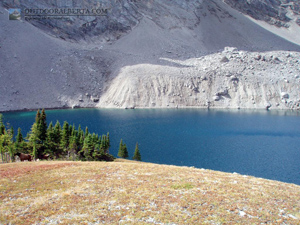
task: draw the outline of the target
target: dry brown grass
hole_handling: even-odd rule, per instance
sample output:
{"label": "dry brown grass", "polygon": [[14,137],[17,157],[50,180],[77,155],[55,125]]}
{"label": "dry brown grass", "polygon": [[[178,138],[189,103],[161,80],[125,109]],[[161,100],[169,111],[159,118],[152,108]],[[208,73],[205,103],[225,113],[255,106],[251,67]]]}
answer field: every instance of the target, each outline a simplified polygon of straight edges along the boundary
{"label": "dry brown grass", "polygon": [[263,223],[276,224],[300,224],[300,186],[234,174],[184,167],[139,163],[123,160],[109,163],[105,162],[32,162],[4,164],[0,165],[0,224],[10,223],[15,224],[134,224],[257,224]]}

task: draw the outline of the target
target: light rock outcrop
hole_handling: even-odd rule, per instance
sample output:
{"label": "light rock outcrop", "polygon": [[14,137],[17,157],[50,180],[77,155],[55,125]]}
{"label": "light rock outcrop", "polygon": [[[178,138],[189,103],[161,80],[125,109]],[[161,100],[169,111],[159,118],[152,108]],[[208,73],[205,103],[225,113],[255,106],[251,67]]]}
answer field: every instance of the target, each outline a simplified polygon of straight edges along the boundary
{"label": "light rock outcrop", "polygon": [[[123,0],[113,1],[105,0],[96,2],[91,0],[76,1],[54,0],[25,1],[3,0],[0,7],[0,111],[18,110],[44,108],[101,107],[133,108],[140,107],[174,107],[224,108],[299,109],[299,76],[300,28],[297,24],[299,10],[297,0],[250,0],[246,1],[228,0],[191,0],[187,1],[149,0],[141,1]],[[19,21],[9,21],[6,8],[19,8],[84,8],[98,7],[109,9],[106,16],[85,16],[67,17],[61,20]]]}
{"label": "light rock outcrop", "polygon": [[[109,88],[102,96],[98,105],[100,107],[118,107],[122,108],[139,107],[180,107],[221,108],[238,108],[299,109],[300,95],[300,83],[299,79],[295,78],[295,74],[300,74],[300,63],[298,60],[300,56],[299,52],[276,52],[260,53],[261,59],[257,61],[256,57],[258,53],[254,52],[239,51],[231,52],[224,51],[219,53],[197,58],[182,61],[178,60],[176,61],[165,58],[160,60],[171,61],[177,65],[171,66],[166,66],[146,64],[142,65],[127,66],[121,70],[119,75],[113,80]],[[219,64],[219,59],[226,57],[230,59],[226,64]],[[281,63],[277,62],[279,58]],[[287,84],[286,80],[290,80]]]}

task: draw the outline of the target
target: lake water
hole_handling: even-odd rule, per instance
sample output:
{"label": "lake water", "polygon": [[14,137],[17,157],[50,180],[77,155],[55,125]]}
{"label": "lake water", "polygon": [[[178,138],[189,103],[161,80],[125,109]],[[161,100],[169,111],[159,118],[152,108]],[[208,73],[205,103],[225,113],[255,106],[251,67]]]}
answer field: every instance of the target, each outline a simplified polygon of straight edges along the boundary
{"label": "lake water", "polygon": [[[228,172],[236,172],[242,174],[293,183],[300,185],[300,112],[272,111],[216,110],[186,109],[138,109],[132,110],[110,109],[72,109],[68,110],[47,110],[47,122],[59,120],[62,125],[65,120],[77,127],[80,123],[83,129],[88,126],[90,132],[101,134],[110,133],[111,145],[110,153],[116,156],[121,137],[126,144],[131,158],[137,141],[138,142],[143,161],[164,164],[169,164],[183,166],[191,166]],[[36,112],[14,112],[10,113],[3,113],[5,122],[9,122],[14,128],[21,127],[23,136],[28,132],[35,119]]]}

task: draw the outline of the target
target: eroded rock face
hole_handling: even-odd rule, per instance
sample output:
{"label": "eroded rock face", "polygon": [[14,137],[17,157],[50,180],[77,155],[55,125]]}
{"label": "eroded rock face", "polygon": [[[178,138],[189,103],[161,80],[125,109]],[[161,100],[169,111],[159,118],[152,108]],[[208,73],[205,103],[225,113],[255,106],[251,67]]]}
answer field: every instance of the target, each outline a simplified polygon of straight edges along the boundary
{"label": "eroded rock face", "polygon": [[[231,0],[171,0],[120,0],[112,1],[108,0],[94,1],[51,0],[29,1],[2,0],[4,7],[22,8],[87,8],[96,7],[108,9],[107,14],[103,16],[66,17],[62,20],[42,20],[22,21],[14,23],[8,20],[7,12],[0,6],[0,60],[0,82],[6,85],[0,89],[0,111],[45,108],[78,107],[119,107],[124,108],[147,107],[204,107],[227,108],[265,108],[270,104],[270,108],[299,108],[299,63],[300,41],[291,42],[263,28],[241,13],[244,13],[273,24],[286,27],[297,19],[298,1],[260,0],[237,1]],[[284,92],[288,93],[288,99],[280,95]],[[289,32],[289,29],[283,28],[281,32]],[[300,37],[292,33],[288,34],[293,37]]]}
{"label": "eroded rock face", "polygon": [[297,22],[300,18],[299,16],[300,8],[300,2],[297,0],[249,0],[245,1],[235,0],[225,0],[225,2],[234,8],[243,13],[250,16],[255,19],[265,21],[272,25],[279,27],[289,27],[289,23],[292,19],[288,12],[293,12],[293,17],[295,16]]}
{"label": "eroded rock face", "polygon": [[130,3],[134,1],[127,0],[117,1],[104,0],[100,1],[87,0],[81,1],[58,0],[42,1],[24,1],[4,0],[2,3],[5,8],[15,7],[13,8],[20,7],[23,13],[25,9],[49,9],[53,8],[66,9],[101,9],[105,10],[104,16],[72,16],[61,19],[54,19],[32,20],[29,22],[43,30],[59,38],[66,40],[77,41],[84,40],[88,41],[97,35],[98,39],[97,42],[110,42],[116,40],[123,34],[127,32],[138,23],[142,16],[136,4]]}
{"label": "eroded rock face", "polygon": [[[285,52],[275,52],[261,53],[261,60],[256,59],[258,53],[254,52],[239,51],[231,52],[223,52],[183,61],[176,61],[176,63],[186,67],[181,68],[153,65],[139,65],[124,67],[120,74],[112,83],[107,92],[102,96],[99,107],[118,107],[122,108],[153,107],[189,107],[212,108],[238,108],[283,109],[300,109],[299,105],[300,97],[300,81],[294,75],[300,73],[300,63],[297,59],[300,55],[297,51],[288,54]],[[217,63],[224,57],[232,59],[225,65]],[[278,64],[276,58],[281,59]],[[149,72],[152,76],[148,76]],[[290,80],[287,84],[286,80]],[[267,77],[265,74],[267,70]]]}
{"label": "eroded rock face", "polygon": [[[78,41],[82,40],[96,42],[106,42],[111,43],[117,40],[122,36],[130,32],[141,20],[146,15],[154,21],[160,26],[166,28],[169,23],[168,19],[163,17],[167,14],[174,22],[172,28],[185,26],[191,29],[195,28],[200,22],[202,15],[213,14],[220,18],[232,17],[232,15],[220,5],[219,1],[211,0],[193,0],[189,1],[175,0],[171,1],[159,0],[154,1],[152,0],[122,0],[114,1],[106,0],[96,1],[92,0],[76,1],[67,0],[33,1],[2,0],[2,5],[7,8],[21,8],[23,12],[26,9],[42,9],[57,8],[62,9],[66,8],[83,9],[102,9],[106,12],[104,16],[78,16],[68,17],[58,20],[49,19],[45,20],[31,20],[29,22],[48,33],[65,40]],[[287,12],[293,12],[296,21],[299,25],[300,15],[300,4],[298,0],[250,0],[246,1],[234,0],[225,0],[226,3],[237,10],[258,20],[262,20],[279,27],[289,27],[289,22],[294,19],[289,16]],[[184,22],[179,18],[182,10],[188,11],[190,15]]]}

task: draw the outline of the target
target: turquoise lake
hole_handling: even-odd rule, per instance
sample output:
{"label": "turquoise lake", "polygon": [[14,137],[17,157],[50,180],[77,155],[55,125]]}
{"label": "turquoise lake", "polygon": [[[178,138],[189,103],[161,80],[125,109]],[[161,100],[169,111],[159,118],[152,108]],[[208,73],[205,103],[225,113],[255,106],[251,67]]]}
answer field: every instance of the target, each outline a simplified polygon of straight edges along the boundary
{"label": "turquoise lake", "polygon": [[[121,137],[126,144],[131,158],[137,141],[138,142],[143,161],[164,164],[183,166],[190,166],[227,172],[232,172],[286,182],[293,183],[300,185],[300,112],[288,111],[276,111],[226,110],[180,109],[137,109],[133,110],[113,109],[70,109],[66,110],[46,110],[48,125],[52,120],[54,124],[58,119],[62,125],[65,120],[77,127],[80,123],[83,129],[87,125],[90,132],[101,134],[110,133],[111,141],[110,153],[116,156]],[[9,122],[14,128],[21,127],[23,136],[29,131],[35,119],[36,112],[12,112],[3,114],[5,123]]]}

